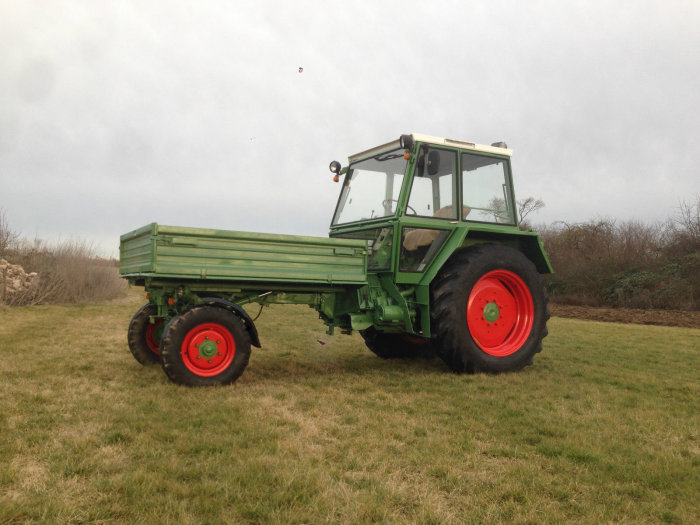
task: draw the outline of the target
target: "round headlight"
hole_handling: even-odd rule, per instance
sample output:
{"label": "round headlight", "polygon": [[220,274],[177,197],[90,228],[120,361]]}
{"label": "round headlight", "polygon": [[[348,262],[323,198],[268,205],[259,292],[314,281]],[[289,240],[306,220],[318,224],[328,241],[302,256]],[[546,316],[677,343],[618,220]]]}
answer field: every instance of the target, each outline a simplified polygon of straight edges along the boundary
{"label": "round headlight", "polygon": [[405,134],[400,136],[399,143],[400,141],[400,147],[404,149],[411,150],[413,146],[413,139],[412,135],[407,135]]}

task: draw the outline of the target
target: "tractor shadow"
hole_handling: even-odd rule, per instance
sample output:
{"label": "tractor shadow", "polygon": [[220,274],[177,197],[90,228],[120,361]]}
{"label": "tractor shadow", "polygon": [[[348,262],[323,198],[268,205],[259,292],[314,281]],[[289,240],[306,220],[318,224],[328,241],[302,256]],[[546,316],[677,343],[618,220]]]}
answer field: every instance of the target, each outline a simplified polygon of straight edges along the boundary
{"label": "tractor shadow", "polygon": [[316,351],[305,352],[301,350],[279,353],[255,349],[248,365],[238,383],[253,383],[261,381],[287,382],[291,384],[303,383],[313,379],[328,378],[343,382],[356,377],[375,377],[379,382],[382,378],[407,379],[418,376],[452,374],[447,366],[438,357],[424,358],[381,359],[368,351],[335,353],[331,352],[320,353]]}

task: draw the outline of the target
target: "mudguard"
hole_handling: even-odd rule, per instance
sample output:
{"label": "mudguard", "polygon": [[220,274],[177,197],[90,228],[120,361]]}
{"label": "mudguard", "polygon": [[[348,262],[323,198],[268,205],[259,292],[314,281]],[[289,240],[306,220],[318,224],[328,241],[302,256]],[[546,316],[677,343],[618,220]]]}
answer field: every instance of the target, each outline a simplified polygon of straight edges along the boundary
{"label": "mudguard", "polygon": [[257,330],[251,317],[245,310],[244,308],[237,304],[227,300],[215,297],[202,297],[200,300],[202,305],[217,306],[231,311],[243,321],[244,325],[250,336],[251,344],[257,348],[261,347]]}

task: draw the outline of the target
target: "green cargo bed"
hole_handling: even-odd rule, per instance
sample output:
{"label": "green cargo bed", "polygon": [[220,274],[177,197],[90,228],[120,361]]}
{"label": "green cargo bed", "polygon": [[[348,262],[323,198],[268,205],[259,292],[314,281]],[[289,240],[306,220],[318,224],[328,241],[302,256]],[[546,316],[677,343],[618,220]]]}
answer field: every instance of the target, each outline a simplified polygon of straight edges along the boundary
{"label": "green cargo bed", "polygon": [[120,236],[120,273],[124,278],[139,279],[153,277],[171,279],[187,279],[235,282],[283,282],[339,284],[366,284],[367,246],[364,240],[256,233],[222,230],[167,226],[153,223]]}

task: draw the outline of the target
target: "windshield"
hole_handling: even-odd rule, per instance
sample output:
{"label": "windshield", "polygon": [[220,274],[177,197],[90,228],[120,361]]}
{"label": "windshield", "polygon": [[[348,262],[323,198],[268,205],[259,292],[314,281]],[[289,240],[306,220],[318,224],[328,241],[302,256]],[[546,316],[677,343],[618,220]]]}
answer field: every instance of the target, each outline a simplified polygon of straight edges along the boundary
{"label": "windshield", "polygon": [[397,204],[407,161],[403,158],[404,149],[396,149],[350,165],[347,176],[345,180],[332,224],[334,225],[390,216],[395,214]]}

